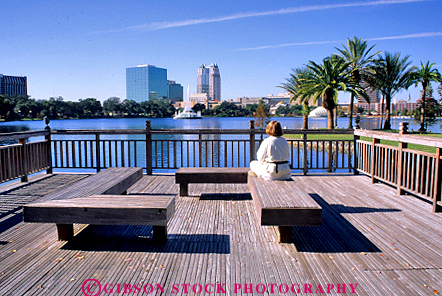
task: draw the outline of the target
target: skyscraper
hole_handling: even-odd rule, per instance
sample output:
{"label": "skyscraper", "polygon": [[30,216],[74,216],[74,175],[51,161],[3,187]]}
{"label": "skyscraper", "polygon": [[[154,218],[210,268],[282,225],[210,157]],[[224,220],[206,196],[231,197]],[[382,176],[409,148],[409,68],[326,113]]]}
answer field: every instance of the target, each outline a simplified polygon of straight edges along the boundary
{"label": "skyscraper", "polygon": [[219,69],[217,64],[213,63],[209,65],[202,64],[198,70],[197,85],[197,93],[207,93],[210,100],[221,100],[221,81]]}
{"label": "skyscraper", "polygon": [[139,66],[126,69],[126,98],[129,100],[133,100],[139,102],[150,100],[167,99],[167,93],[168,89],[167,84],[167,69],[158,68],[151,65],[139,65]]}
{"label": "skyscraper", "polygon": [[18,76],[5,76],[7,75],[0,74],[0,95],[22,95],[27,96],[27,78],[26,76],[22,77]]}
{"label": "skyscraper", "polygon": [[[370,104],[380,103],[380,92],[376,90],[372,90],[372,89],[368,87],[367,83],[364,81],[363,81],[360,83],[363,88],[366,88],[366,92],[368,95],[370,99]],[[358,99],[357,103],[362,104],[368,102],[362,97],[358,97]]]}
{"label": "skyscraper", "polygon": [[168,87],[168,97],[169,101],[183,101],[183,86],[175,81],[171,81],[169,80],[167,81]]}

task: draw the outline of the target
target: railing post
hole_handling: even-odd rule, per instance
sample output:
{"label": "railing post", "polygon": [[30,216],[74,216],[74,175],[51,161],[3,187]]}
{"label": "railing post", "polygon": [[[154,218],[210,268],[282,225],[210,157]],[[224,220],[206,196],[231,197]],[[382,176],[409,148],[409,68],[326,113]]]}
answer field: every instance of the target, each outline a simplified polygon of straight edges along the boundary
{"label": "railing post", "polygon": [[96,150],[96,154],[95,152],[96,158],[96,171],[99,172],[100,172],[101,168],[101,158],[100,141],[100,134],[98,133],[95,134]]}
{"label": "railing post", "polygon": [[307,134],[304,130],[303,132],[303,166],[303,174],[306,175],[307,175],[308,171],[308,166],[307,161],[308,163],[307,152]]}
{"label": "railing post", "polygon": [[202,154],[203,147],[202,140],[202,136],[201,132],[198,133],[199,149],[199,167],[202,167],[203,165],[203,152]]}
{"label": "railing post", "polygon": [[[328,156],[327,165],[328,167],[327,172],[331,173],[332,171],[333,173],[333,164],[334,158],[333,147],[333,143],[330,139],[330,141],[328,141]],[[325,150],[324,148],[323,150]]]}
{"label": "railing post", "polygon": [[402,195],[404,193],[402,189],[403,170],[404,164],[403,165],[404,160],[403,157],[403,149],[406,149],[408,145],[406,144],[408,143],[398,142],[398,154],[397,173],[397,191],[399,195]]}
{"label": "railing post", "polygon": [[378,144],[380,143],[380,139],[374,138],[372,140],[372,151],[371,168],[371,173],[372,183],[376,183],[375,175],[376,163],[376,157],[377,159],[376,150],[376,144]]}
{"label": "railing post", "polygon": [[52,158],[52,152],[51,133],[51,129],[48,124],[45,128],[46,131],[48,131],[48,133],[45,137],[45,139],[47,143],[48,148],[47,155],[48,160],[47,160],[49,165],[48,169],[46,171],[47,174],[51,174],[53,173]]}
{"label": "railing post", "polygon": [[21,144],[22,153],[21,158],[21,166],[23,175],[21,178],[21,182],[28,182],[28,166],[29,168],[28,162],[29,158],[27,154],[26,147],[26,138],[22,138],[18,140],[18,143]]}
{"label": "railing post", "polygon": [[255,124],[254,120],[250,120],[249,122],[250,134],[250,161],[254,160],[255,158]]}
{"label": "railing post", "polygon": [[146,172],[148,175],[152,175],[152,140],[151,125],[151,121],[146,121]]}
{"label": "railing post", "polygon": [[[359,159],[358,154],[359,152],[357,146],[357,142],[360,138],[361,137],[355,134],[354,135],[354,150],[353,148],[354,155],[353,159],[354,159],[353,167],[353,171],[354,175],[359,175],[358,166]],[[349,155],[351,151],[349,146]]]}
{"label": "railing post", "polygon": [[436,153],[435,174],[433,195],[433,212],[440,212],[442,207],[437,203],[442,200],[441,199],[441,186],[442,178],[441,174],[442,172],[441,159],[440,159],[442,155],[442,148],[437,148]]}

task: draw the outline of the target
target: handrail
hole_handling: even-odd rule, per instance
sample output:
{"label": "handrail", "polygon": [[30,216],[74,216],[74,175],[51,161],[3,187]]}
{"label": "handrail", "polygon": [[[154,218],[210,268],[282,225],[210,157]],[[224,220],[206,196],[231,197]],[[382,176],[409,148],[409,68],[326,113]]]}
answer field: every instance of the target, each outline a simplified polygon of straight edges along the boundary
{"label": "handrail", "polygon": [[416,144],[438,148],[442,148],[442,138],[432,137],[419,135],[392,133],[378,131],[357,129],[354,132],[355,136],[359,136],[379,139],[382,140],[389,140],[394,141],[411,144]]}
{"label": "handrail", "polygon": [[[79,129],[61,130],[51,130],[51,134],[91,134],[89,135],[98,134],[144,134],[148,133],[155,134],[220,134],[250,134],[251,129],[200,129],[196,130],[192,129],[165,129],[153,129],[149,130],[143,129],[125,129],[83,130]],[[284,134],[353,134],[354,131],[350,129],[336,130],[322,130],[316,129],[312,130],[298,129],[283,129]],[[259,134],[264,134],[266,133],[264,129],[253,129],[254,133]]]}
{"label": "handrail", "polygon": [[[441,200],[442,164],[441,166],[442,146],[442,139],[434,137],[412,135],[404,133],[395,133],[367,130],[355,130],[355,136],[357,144],[357,158],[356,165],[359,171],[363,172],[371,176],[373,183],[380,181],[385,182],[396,187],[399,195],[407,192],[419,195],[430,199],[433,204],[433,211],[438,212],[442,210]],[[408,144],[417,144],[436,148],[436,153],[424,152],[407,148]],[[379,143],[382,140],[386,140],[399,142],[397,147]],[[372,141],[363,141],[359,139],[361,137],[372,138]]]}
{"label": "handrail", "polygon": [[21,139],[25,139],[33,137],[43,136],[47,136],[51,133],[47,130],[44,130],[40,131],[30,131],[20,132],[4,133],[0,133],[0,141],[17,140]]}
{"label": "handrail", "polygon": [[[153,129],[147,120],[145,129],[73,130],[52,130],[48,127],[44,130],[0,134],[0,140],[18,140],[18,144],[2,146],[0,150],[0,183],[19,177],[26,182],[28,174],[46,169],[49,174],[53,168],[82,169],[100,169],[116,166],[142,166],[149,175],[153,169],[174,169],[185,166],[247,166],[253,159],[265,133],[265,129],[255,129],[252,121],[249,129]],[[442,206],[441,200],[442,164],[442,138],[411,135],[403,132],[399,134],[368,130],[325,130],[283,129],[284,133],[302,135],[300,138],[288,138],[291,153],[290,160],[293,169],[300,169],[305,174],[314,169],[325,169],[329,172],[339,169],[347,169],[355,173],[362,172],[371,176],[373,182],[381,181],[397,187],[399,194],[408,192],[432,199],[434,211],[439,211]],[[311,139],[310,135],[324,135],[327,134],[355,135],[349,140],[322,140],[318,137]],[[408,149],[408,144],[418,144],[437,148],[435,153],[431,153]],[[398,142],[398,147],[381,144],[381,140],[392,140]],[[27,138],[44,136],[46,140],[39,142],[27,142]],[[113,137],[116,135],[140,135],[143,137]],[[360,137],[372,138],[372,141],[361,141]],[[191,137],[174,137],[178,135],[191,135]],[[204,135],[216,135],[211,138]]]}

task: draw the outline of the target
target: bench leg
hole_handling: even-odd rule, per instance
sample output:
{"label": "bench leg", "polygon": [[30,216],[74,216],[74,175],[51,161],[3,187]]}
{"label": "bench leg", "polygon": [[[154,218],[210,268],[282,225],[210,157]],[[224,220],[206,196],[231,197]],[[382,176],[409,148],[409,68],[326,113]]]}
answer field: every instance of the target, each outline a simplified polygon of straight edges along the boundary
{"label": "bench leg", "polygon": [[58,239],[59,240],[64,240],[66,241],[74,237],[74,229],[73,224],[55,224],[57,225]]}
{"label": "bench leg", "polygon": [[188,183],[180,183],[180,196],[188,196]]}
{"label": "bench leg", "polygon": [[292,234],[293,226],[278,226],[279,230],[279,242],[284,243],[289,243],[293,242],[292,238]]}
{"label": "bench leg", "polygon": [[167,242],[167,226],[153,226],[153,238],[154,242],[162,244]]}

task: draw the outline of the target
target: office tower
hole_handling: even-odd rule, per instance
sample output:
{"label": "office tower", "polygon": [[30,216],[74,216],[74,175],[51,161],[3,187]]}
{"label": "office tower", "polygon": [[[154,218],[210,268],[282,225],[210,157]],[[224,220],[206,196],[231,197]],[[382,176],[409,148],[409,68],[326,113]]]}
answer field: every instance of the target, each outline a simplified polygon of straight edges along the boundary
{"label": "office tower", "polygon": [[181,84],[177,83],[174,81],[167,80],[168,88],[168,97],[169,101],[183,101],[183,87]]}
{"label": "office tower", "polygon": [[[376,90],[372,90],[372,89],[368,87],[367,83],[364,81],[363,82],[362,80],[361,85],[363,88],[366,88],[366,92],[368,95],[370,99],[370,104],[380,103],[380,92]],[[358,97],[358,99],[357,103],[362,104],[368,102],[362,97]]]}
{"label": "office tower", "polygon": [[27,78],[25,75],[24,77],[18,76],[8,76],[1,74],[0,75],[0,95],[11,95],[9,96],[20,95],[27,96]]}
{"label": "office tower", "polygon": [[214,64],[208,65],[202,64],[198,70],[197,85],[197,94],[203,93],[207,93],[210,100],[214,101],[215,100],[221,100],[221,83],[220,74],[219,70],[218,65],[213,63]]}
{"label": "office tower", "polygon": [[167,84],[167,69],[158,68],[151,65],[139,65],[139,66],[126,69],[126,98],[129,100],[133,100],[139,102],[150,100],[167,99],[167,93],[168,89]]}

